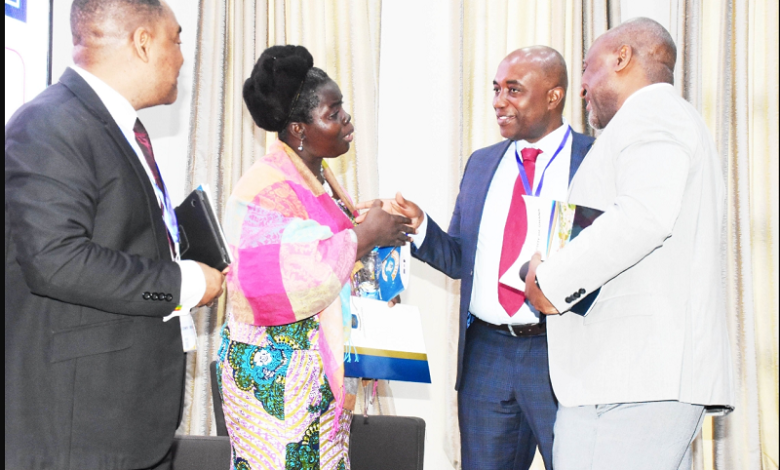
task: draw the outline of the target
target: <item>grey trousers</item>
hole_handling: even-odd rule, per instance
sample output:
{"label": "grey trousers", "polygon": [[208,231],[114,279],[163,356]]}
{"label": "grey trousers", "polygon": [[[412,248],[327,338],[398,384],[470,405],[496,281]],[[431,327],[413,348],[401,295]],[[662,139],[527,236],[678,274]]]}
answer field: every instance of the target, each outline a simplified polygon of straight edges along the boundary
{"label": "grey trousers", "polygon": [[553,459],[555,470],[691,470],[691,443],[701,430],[704,416],[704,407],[675,401],[598,405],[571,407],[559,406],[554,431]]}

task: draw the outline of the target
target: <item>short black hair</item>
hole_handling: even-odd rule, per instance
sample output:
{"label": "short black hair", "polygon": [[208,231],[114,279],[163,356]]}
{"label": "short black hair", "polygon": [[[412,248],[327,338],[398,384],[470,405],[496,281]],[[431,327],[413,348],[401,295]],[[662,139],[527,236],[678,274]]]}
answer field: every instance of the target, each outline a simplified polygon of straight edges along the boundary
{"label": "short black hair", "polygon": [[[106,33],[99,28],[95,27],[108,18],[123,18],[129,24],[130,20],[145,16],[150,17],[159,17],[163,12],[163,7],[160,0],[74,0],[71,7],[70,22],[74,46],[83,44],[95,37]],[[120,30],[114,33],[121,34]]]}
{"label": "short black hair", "polygon": [[313,66],[313,58],[306,48],[301,46],[287,45],[270,47],[261,54],[243,88],[243,98],[254,121],[260,128],[280,134],[280,138],[286,138],[286,125],[291,122],[312,123],[312,111],[319,103],[317,92],[320,87],[332,79],[322,70]]}

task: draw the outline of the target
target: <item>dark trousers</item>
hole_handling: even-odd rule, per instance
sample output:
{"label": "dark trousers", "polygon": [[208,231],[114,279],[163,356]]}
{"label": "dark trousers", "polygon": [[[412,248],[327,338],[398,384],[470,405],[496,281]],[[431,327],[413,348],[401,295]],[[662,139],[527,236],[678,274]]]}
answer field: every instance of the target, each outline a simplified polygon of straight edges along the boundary
{"label": "dark trousers", "polygon": [[458,396],[462,470],[526,470],[531,466],[537,443],[547,470],[552,470],[553,429],[557,407],[549,377],[546,335],[514,337],[507,331],[492,330],[480,322],[475,322],[467,329],[462,378]]}

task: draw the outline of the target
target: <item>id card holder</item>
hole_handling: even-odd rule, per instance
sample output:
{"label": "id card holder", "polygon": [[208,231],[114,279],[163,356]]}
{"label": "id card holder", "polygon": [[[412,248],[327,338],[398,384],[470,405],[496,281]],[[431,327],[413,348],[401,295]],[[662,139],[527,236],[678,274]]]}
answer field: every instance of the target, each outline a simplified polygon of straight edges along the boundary
{"label": "id card holder", "polygon": [[193,318],[191,313],[187,313],[179,316],[183,350],[185,352],[192,352],[197,350],[197,334],[194,323]]}

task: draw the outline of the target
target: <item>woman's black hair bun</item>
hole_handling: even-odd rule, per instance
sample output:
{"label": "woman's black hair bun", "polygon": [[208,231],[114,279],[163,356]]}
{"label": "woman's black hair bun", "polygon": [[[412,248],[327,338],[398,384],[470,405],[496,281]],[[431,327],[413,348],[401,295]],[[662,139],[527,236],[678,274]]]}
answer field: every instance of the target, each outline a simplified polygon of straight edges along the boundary
{"label": "woman's black hair bun", "polygon": [[305,47],[290,45],[270,47],[261,54],[253,69],[251,76],[245,81],[243,89],[243,96],[252,117],[258,126],[268,131],[279,132],[286,126],[293,103],[309,70],[313,67],[313,57]]}

